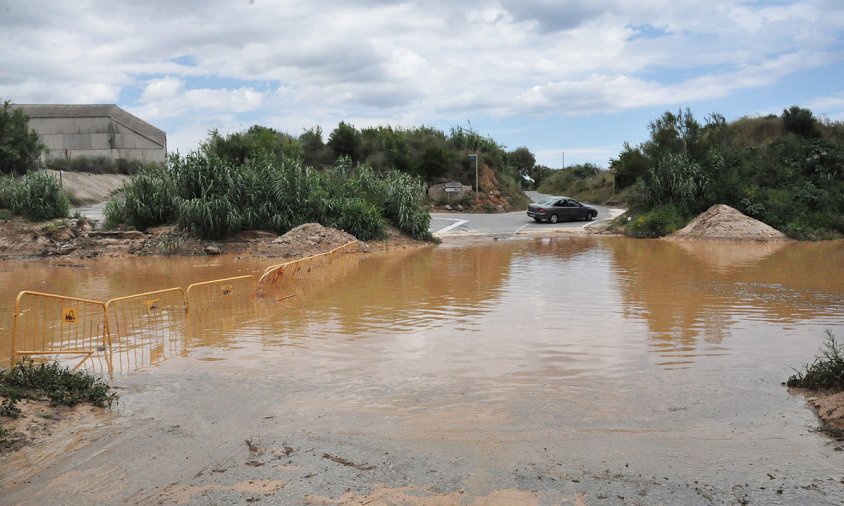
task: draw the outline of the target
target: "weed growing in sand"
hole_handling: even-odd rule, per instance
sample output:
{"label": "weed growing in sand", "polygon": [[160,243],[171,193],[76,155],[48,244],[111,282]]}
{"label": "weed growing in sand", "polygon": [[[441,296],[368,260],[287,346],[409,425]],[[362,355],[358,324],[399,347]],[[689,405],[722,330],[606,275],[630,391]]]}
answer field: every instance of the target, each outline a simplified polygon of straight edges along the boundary
{"label": "weed growing in sand", "polygon": [[805,372],[795,370],[795,374],[788,378],[787,386],[815,389],[827,389],[844,390],[844,344],[837,342],[835,336],[830,330],[826,330],[827,337],[821,349],[821,356],[815,358],[814,363],[804,365]]}
{"label": "weed growing in sand", "polygon": [[[22,399],[32,399],[37,400],[48,399],[52,405],[62,405],[71,406],[81,403],[89,403],[99,407],[111,407],[118,399],[118,394],[110,391],[111,387],[99,379],[82,370],[73,372],[66,368],[62,368],[57,362],[35,364],[31,358],[26,358],[10,369],[0,371],[0,396],[4,398],[0,404],[0,417],[16,418],[22,413],[16,402]],[[0,426],[0,442],[9,435],[9,430]]]}
{"label": "weed growing in sand", "polygon": [[54,405],[72,406],[81,403],[89,403],[99,407],[109,407],[118,400],[118,394],[111,392],[111,387],[100,379],[84,371],[71,371],[55,362],[35,364],[32,359],[26,358],[7,370],[0,370],[0,395],[10,402],[4,402],[4,409],[11,410],[12,404],[21,399],[47,399]]}

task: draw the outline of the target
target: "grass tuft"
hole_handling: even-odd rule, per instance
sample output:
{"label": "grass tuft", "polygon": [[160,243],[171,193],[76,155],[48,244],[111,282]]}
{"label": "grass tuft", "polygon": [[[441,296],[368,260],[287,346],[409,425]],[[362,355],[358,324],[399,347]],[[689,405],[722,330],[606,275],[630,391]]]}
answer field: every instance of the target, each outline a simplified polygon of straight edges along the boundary
{"label": "grass tuft", "polygon": [[824,389],[844,390],[844,346],[836,340],[835,336],[830,330],[826,330],[827,338],[821,348],[821,355],[815,358],[814,363],[804,365],[804,372],[797,370],[787,381],[787,386],[813,389],[817,390]]}
{"label": "grass tuft", "polygon": [[102,380],[84,371],[71,371],[54,362],[36,364],[32,359],[26,358],[7,370],[0,370],[0,393],[7,401],[3,403],[4,411],[13,411],[11,404],[21,399],[49,400],[53,405],[73,406],[82,403],[89,403],[99,407],[111,407],[118,399],[118,394],[111,392],[111,387]]}

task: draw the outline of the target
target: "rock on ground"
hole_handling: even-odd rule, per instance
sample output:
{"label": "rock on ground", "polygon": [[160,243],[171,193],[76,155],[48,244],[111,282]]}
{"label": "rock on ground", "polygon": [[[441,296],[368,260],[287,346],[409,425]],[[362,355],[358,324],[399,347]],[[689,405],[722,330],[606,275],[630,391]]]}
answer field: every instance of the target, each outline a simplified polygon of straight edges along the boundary
{"label": "rock on ground", "polygon": [[672,238],[695,238],[736,240],[769,241],[787,240],[786,236],[772,227],[746,215],[729,206],[721,204],[716,204],[697,217],[685,227],[671,235]]}

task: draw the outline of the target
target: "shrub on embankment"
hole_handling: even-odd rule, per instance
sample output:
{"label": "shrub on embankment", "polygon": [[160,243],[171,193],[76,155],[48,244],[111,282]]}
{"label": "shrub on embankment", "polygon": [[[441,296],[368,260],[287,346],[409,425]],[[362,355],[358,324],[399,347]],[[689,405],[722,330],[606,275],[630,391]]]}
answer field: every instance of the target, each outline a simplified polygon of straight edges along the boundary
{"label": "shrub on embankment", "polygon": [[13,214],[20,215],[35,221],[41,221],[66,217],[69,211],[70,203],[67,197],[62,191],[61,186],[58,180],[45,172],[30,172],[23,177],[16,179],[11,176],[0,176],[0,208],[9,209]]}
{"label": "shrub on embankment", "polygon": [[166,168],[144,171],[132,177],[125,185],[123,195],[112,198],[104,210],[108,226],[124,223],[140,229],[155,225],[174,222],[202,238],[219,239],[244,230],[268,229],[283,233],[303,223],[313,222],[344,230],[363,241],[386,236],[386,223],[391,222],[402,231],[419,239],[430,239],[429,225],[430,216],[424,205],[424,186],[417,178],[395,171],[377,172],[367,165],[352,165],[350,159],[342,156],[332,168],[317,170],[305,166],[296,159],[260,156],[240,162],[227,161],[212,153],[195,152],[185,156],[172,155]]}
{"label": "shrub on embankment", "polygon": [[726,204],[785,233],[792,238],[816,240],[841,237],[844,233],[844,123],[817,120],[808,110],[794,106],[784,111],[780,117],[742,118],[730,123],[717,113],[712,115],[701,125],[688,110],[675,113],[667,112],[649,125],[650,139],[637,146],[625,145],[623,151],[610,164],[619,191],[627,188],[633,228],[627,230],[636,233],[636,223],[659,222],[670,226],[645,227],[658,235],[673,232],[675,217],[687,221],[715,204]]}
{"label": "shrub on embankment", "polygon": [[608,171],[590,163],[584,163],[561,169],[552,171],[537,185],[537,191],[544,194],[568,196],[582,202],[597,203],[604,203],[614,198],[612,176]]}

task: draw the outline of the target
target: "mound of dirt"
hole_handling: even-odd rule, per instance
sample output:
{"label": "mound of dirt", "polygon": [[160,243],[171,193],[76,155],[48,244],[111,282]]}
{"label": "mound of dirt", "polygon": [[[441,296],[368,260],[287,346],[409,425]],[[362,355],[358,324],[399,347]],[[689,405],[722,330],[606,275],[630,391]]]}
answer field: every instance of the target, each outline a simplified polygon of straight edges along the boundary
{"label": "mound of dirt", "polygon": [[764,241],[771,241],[788,240],[784,234],[769,226],[740,212],[729,206],[721,204],[716,204],[697,217],[685,227],[671,235],[672,238],[718,239],[731,240]]}
{"label": "mound of dirt", "polygon": [[356,240],[354,236],[341,230],[326,227],[317,223],[307,223],[298,226],[268,243],[258,245],[258,254],[262,256],[281,257],[291,258],[296,257],[303,257],[322,253]]}

